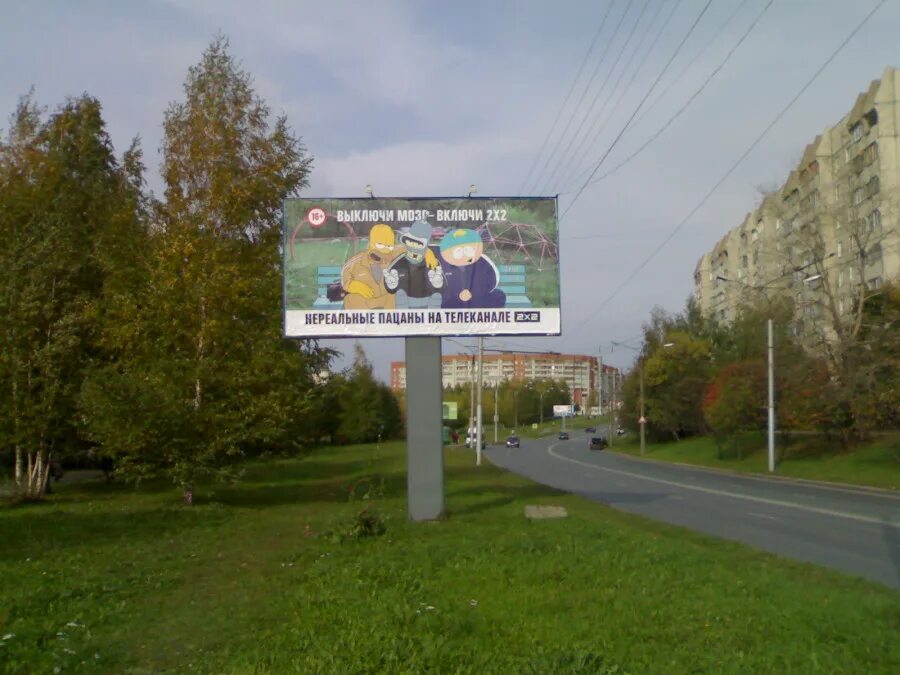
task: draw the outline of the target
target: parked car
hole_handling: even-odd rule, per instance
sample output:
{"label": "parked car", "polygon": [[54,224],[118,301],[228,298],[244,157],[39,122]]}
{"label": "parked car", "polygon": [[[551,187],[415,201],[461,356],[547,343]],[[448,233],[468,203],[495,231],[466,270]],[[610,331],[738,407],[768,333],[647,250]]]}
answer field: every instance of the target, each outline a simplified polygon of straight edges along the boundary
{"label": "parked car", "polygon": [[596,436],[591,438],[589,442],[589,450],[601,450],[607,447],[607,441],[605,437],[600,436]]}
{"label": "parked car", "polygon": [[520,446],[520,439],[514,435],[510,435],[506,440],[506,447],[508,448],[512,447],[519,448]]}
{"label": "parked car", "polygon": [[592,426],[588,427],[586,427],[585,430],[586,433],[596,433],[596,428]]}
{"label": "parked car", "polygon": [[570,437],[568,432],[563,431],[559,433],[558,439],[561,440],[569,440]]}

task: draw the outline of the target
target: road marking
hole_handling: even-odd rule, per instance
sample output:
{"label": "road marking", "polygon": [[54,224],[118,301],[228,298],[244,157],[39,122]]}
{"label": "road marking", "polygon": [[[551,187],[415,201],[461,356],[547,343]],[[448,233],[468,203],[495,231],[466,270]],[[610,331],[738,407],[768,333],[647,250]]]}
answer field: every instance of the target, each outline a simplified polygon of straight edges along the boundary
{"label": "road marking", "polygon": [[749,515],[762,518],[773,520],[779,520],[778,518],[770,515],[754,512],[749,512],[748,511]]}
{"label": "road marking", "polygon": [[900,529],[900,522],[893,522],[871,517],[804,505],[778,500],[758,497],[711,488],[702,487],[665,479],[653,478],[631,472],[599,466],[584,462],[557,454],[553,449],[557,444],[551,444],[547,449],[548,454],[558,459],[590,468],[596,470],[608,472],[657,483],[696,491],[771,505],[797,509],[819,514],[837,517],[875,524]]}

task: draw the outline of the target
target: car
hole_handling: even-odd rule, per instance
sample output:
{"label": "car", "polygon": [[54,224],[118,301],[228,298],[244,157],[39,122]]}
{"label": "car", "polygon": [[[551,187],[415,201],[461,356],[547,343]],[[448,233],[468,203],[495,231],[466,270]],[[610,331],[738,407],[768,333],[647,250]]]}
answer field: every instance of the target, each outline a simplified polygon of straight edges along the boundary
{"label": "car", "polygon": [[592,426],[585,428],[585,433],[596,433],[596,428]]}
{"label": "car", "polygon": [[569,440],[570,437],[568,432],[563,431],[559,433],[558,439],[561,440]]}
{"label": "car", "polygon": [[508,448],[512,447],[519,448],[520,446],[520,439],[514,435],[510,435],[506,440],[506,447]]}
{"label": "car", "polygon": [[601,450],[607,447],[607,441],[605,437],[601,436],[595,436],[590,439],[589,444],[589,450]]}
{"label": "car", "polygon": [[620,427],[619,427],[616,432],[616,433],[618,436],[622,436],[626,435],[626,431],[624,428]]}
{"label": "car", "polygon": [[[467,436],[465,443],[466,448],[475,448],[476,444],[476,440],[471,436]],[[482,434],[482,449],[486,449],[487,443],[486,437]]]}

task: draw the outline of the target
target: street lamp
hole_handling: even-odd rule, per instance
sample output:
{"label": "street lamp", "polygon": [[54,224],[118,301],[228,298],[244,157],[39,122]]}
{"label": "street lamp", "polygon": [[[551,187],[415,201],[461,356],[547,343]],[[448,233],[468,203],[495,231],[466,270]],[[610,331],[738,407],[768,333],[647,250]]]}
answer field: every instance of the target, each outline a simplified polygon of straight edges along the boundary
{"label": "street lamp", "polygon": [[[767,319],[767,367],[768,375],[767,392],[768,396],[767,415],[767,449],[768,471],[773,473],[775,469],[775,415],[774,392],[774,350],[773,321],[771,317]],[[762,292],[768,304],[769,300],[764,287],[755,286],[721,276],[716,276],[717,280],[739,284],[745,287]],[[814,280],[822,275],[815,275],[804,281]],[[771,303],[769,307],[771,314]]]}
{"label": "street lamp", "polygon": [[[613,346],[620,346],[638,352],[639,380],[639,399],[640,415],[639,419],[640,431],[640,453],[642,457],[645,453],[646,437],[645,431],[646,423],[645,407],[644,386],[644,370],[642,350],[623,343],[613,342]],[[676,345],[672,342],[667,342],[662,344],[662,348],[670,348]]]}

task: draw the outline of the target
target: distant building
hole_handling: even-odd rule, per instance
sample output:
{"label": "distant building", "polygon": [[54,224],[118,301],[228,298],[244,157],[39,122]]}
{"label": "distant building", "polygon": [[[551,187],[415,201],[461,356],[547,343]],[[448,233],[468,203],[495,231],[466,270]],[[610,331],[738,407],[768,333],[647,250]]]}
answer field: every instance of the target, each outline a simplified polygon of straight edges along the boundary
{"label": "distant building", "polygon": [[[485,387],[492,388],[502,382],[509,381],[526,383],[541,380],[565,381],[573,395],[573,402],[578,405],[587,405],[590,394],[596,402],[596,390],[599,382],[598,373],[599,362],[597,357],[586,355],[572,355],[541,353],[490,353],[483,356],[483,382]],[[444,355],[442,359],[442,378],[444,387],[469,386],[476,380],[476,359],[471,355]],[[604,411],[611,399],[613,383],[621,383],[621,376],[617,368],[603,364],[603,405]],[[406,390],[406,362],[394,361],[391,365],[391,388],[396,391]]]}
{"label": "distant building", "polygon": [[833,127],[828,127],[807,146],[798,165],[779,188],[766,196],[760,204],[698,261],[694,275],[695,295],[703,312],[725,322],[733,320],[740,303],[774,292],[791,295],[795,303],[794,331],[801,334],[827,312],[841,316],[848,315],[860,293],[869,293],[900,276],[900,234],[898,228],[900,201],[900,71],[890,67],[856,101],[850,112]]}

